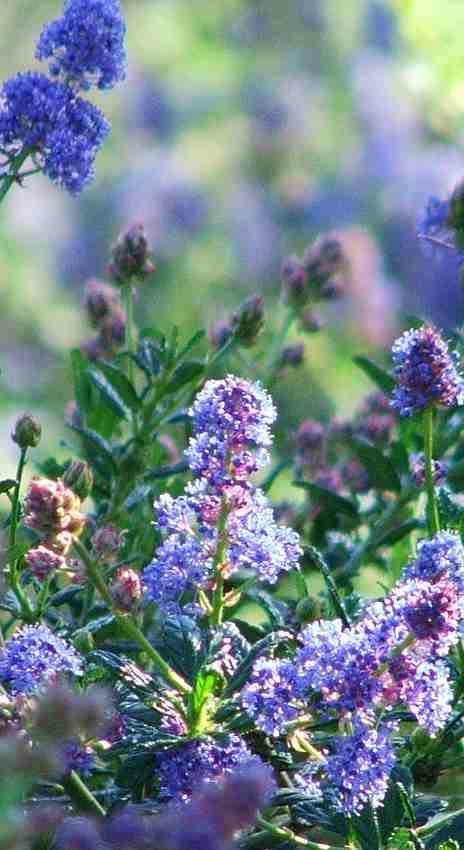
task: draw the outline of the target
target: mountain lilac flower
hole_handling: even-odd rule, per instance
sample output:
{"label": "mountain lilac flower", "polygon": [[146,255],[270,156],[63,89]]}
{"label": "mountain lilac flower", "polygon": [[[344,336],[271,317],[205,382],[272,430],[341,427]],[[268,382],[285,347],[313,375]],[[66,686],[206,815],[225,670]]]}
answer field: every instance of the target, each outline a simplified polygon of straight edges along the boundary
{"label": "mountain lilac flower", "polygon": [[297,569],[302,552],[298,534],[289,527],[276,525],[274,513],[262,491],[256,489],[251,496],[246,500],[242,509],[230,514],[228,525],[228,535],[230,542],[228,557],[232,570],[254,569],[263,582],[275,583],[283,572]]}
{"label": "mountain lilac flower", "polygon": [[464,401],[464,382],[456,368],[459,362],[458,352],[449,352],[448,347],[438,332],[432,328],[424,326],[420,329],[406,331],[393,345],[392,353],[397,384],[393,394],[392,405],[401,415],[407,417],[419,412],[434,404],[450,407],[461,405]]}
{"label": "mountain lilac flower", "polygon": [[204,477],[216,486],[235,480],[243,480],[268,462],[268,449],[272,441],[270,428],[276,417],[276,411],[270,397],[258,382],[253,383],[229,374],[224,380],[209,380],[197,397],[190,411],[192,419],[194,435],[191,440],[186,454],[190,467],[195,475]]}
{"label": "mountain lilac flower", "polygon": [[431,539],[424,539],[418,545],[417,558],[405,569],[405,577],[410,578],[417,578],[432,582],[438,581],[444,575],[456,584],[460,593],[464,593],[464,549],[459,534],[446,531],[440,531]]}
{"label": "mountain lilac flower", "polygon": [[28,72],[19,74],[3,83],[1,94],[0,119],[0,145],[11,155],[30,154],[44,173],[54,182],[64,187],[72,194],[78,194],[93,180],[95,157],[109,133],[110,127],[103,114],[96,106],[76,96],[68,86],[52,81],[38,73]]}
{"label": "mountain lilac flower", "polygon": [[155,558],[144,570],[143,577],[146,592],[148,599],[160,605],[164,611],[174,610],[179,599],[184,593],[194,591],[208,580],[211,575],[212,567],[212,560],[206,556],[204,549],[198,541],[193,538],[183,540],[178,536],[172,535],[158,548]]}
{"label": "mountain lilac flower", "polygon": [[453,692],[446,664],[442,661],[435,660],[431,663],[411,654],[403,654],[400,658],[394,659],[390,665],[388,673],[382,678],[388,689],[387,702],[394,704],[400,702],[406,705],[415,716],[420,726],[426,729],[429,734],[433,735],[443,728],[450,716],[452,709]]}
{"label": "mountain lilac flower", "polygon": [[254,720],[256,725],[269,736],[276,737],[285,733],[287,724],[296,719],[302,706],[294,703],[299,694],[295,667],[290,661],[282,660],[259,659],[255,664],[250,678],[241,695],[242,703],[246,711]]}
{"label": "mountain lilac flower", "polygon": [[35,691],[43,685],[55,681],[60,673],[76,675],[82,675],[82,662],[77,652],[72,646],[52,632],[46,625],[29,625],[20,629],[9,639],[0,655],[0,680],[9,686],[14,694],[27,694]]}
{"label": "mountain lilac flower", "polygon": [[303,644],[295,659],[300,691],[310,691],[320,695],[320,710],[325,711],[369,713],[380,698],[382,687],[376,674],[381,664],[388,655],[388,646],[383,645],[377,631],[355,627],[344,629],[340,620],[332,621],[317,621],[307,626],[301,634]]}
{"label": "mountain lilac flower", "polygon": [[165,750],[157,753],[157,769],[160,785],[160,794],[164,799],[187,800],[200,783],[218,779],[238,767],[243,768],[262,764],[261,760],[249,751],[243,739],[236,735],[231,735],[220,743],[212,738],[192,739],[178,747]]}
{"label": "mountain lilac flower", "polygon": [[50,60],[50,72],[52,76],[61,78],[63,82],[78,89],[87,90],[93,87],[107,90],[125,78],[127,61],[124,46],[126,27],[121,8],[120,0],[66,0],[63,16],[45,25],[38,42],[36,56],[40,60]]}
{"label": "mountain lilac flower", "polygon": [[375,809],[382,803],[386,793],[391,772],[395,764],[395,751],[390,737],[394,728],[393,724],[385,724],[378,729],[370,728],[364,724],[356,722],[353,735],[336,736],[334,753],[328,757],[325,767],[325,776],[328,787],[332,793],[331,797],[337,809],[346,815],[359,814],[369,802]]}
{"label": "mountain lilac flower", "polygon": [[463,618],[463,603],[456,584],[445,576],[435,583],[414,579],[402,582],[392,591],[388,598],[388,602],[404,622],[409,631],[413,634],[418,642],[426,641],[430,651],[439,655],[447,655],[450,649],[459,639],[460,634],[459,629],[460,622]]}

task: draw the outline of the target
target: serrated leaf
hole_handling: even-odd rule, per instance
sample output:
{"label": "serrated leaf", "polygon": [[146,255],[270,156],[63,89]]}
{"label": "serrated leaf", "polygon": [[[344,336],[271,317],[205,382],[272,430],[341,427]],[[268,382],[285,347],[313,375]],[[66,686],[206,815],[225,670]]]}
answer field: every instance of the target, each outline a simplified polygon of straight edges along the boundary
{"label": "serrated leaf", "polygon": [[175,475],[182,474],[188,471],[189,467],[188,463],[184,461],[179,462],[179,463],[161,466],[155,469],[149,471],[143,476],[146,480],[167,478]]}
{"label": "serrated leaf", "polygon": [[357,518],[359,514],[356,504],[352,501],[328,489],[312,483],[304,481],[294,481],[293,486],[307,490],[314,498],[314,500],[335,514],[339,513],[344,514],[353,518]]}
{"label": "serrated leaf", "polygon": [[353,358],[354,362],[385,394],[390,395],[395,387],[395,381],[393,376],[385,369],[377,364],[366,356],[358,355]]}
{"label": "serrated leaf", "polygon": [[126,420],[130,420],[130,410],[124,403],[119,394],[101,371],[90,367],[87,371],[87,375],[99,391],[105,403],[118,417]]}
{"label": "serrated leaf", "polygon": [[111,444],[106,440],[102,436],[92,429],[70,424],[69,427],[83,438],[85,444],[89,447],[108,464],[113,472],[117,472],[117,468],[115,460],[113,456]]}
{"label": "serrated leaf", "polygon": [[135,413],[140,408],[141,402],[134,387],[122,369],[109,362],[100,360],[98,364],[98,368],[104,375],[113,387],[127,407]]}
{"label": "serrated leaf", "polygon": [[401,489],[401,481],[391,461],[382,452],[382,451],[368,441],[362,438],[353,438],[351,444],[358,458],[368,473],[370,483],[375,488],[381,490],[389,490],[397,492]]}
{"label": "serrated leaf", "polygon": [[125,501],[124,505],[126,510],[130,511],[134,510],[137,506],[143,502],[152,495],[153,491],[153,486],[148,484],[143,484],[136,487],[129,495]]}
{"label": "serrated leaf", "polygon": [[204,653],[201,640],[201,633],[190,618],[182,616],[167,618],[163,625],[160,636],[159,649],[164,659],[189,681],[193,681],[204,660]]}
{"label": "serrated leaf", "polygon": [[195,380],[203,374],[205,368],[203,361],[195,360],[188,360],[176,367],[169,383],[169,388],[170,392],[175,392],[177,391],[187,384]]}

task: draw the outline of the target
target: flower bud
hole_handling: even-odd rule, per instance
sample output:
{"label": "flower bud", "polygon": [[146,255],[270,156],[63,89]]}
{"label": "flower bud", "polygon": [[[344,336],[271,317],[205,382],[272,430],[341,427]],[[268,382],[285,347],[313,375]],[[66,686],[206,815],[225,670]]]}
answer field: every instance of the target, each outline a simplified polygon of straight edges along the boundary
{"label": "flower bud", "polygon": [[309,281],[309,286],[316,296],[325,299],[332,299],[340,297],[343,293],[345,288],[345,281],[348,271],[348,261],[340,239],[334,234],[326,234],[319,237],[306,251],[303,258],[303,262]]}
{"label": "flower bud", "polygon": [[297,309],[305,305],[308,299],[309,294],[307,276],[303,263],[296,255],[291,255],[284,261],[281,272],[282,282],[282,298],[285,303]]}
{"label": "flower bud", "polygon": [[217,350],[221,349],[232,335],[232,328],[230,322],[226,320],[218,320],[209,328],[208,335],[211,345]]}
{"label": "flower bud", "polygon": [[307,419],[302,422],[296,434],[295,438],[297,447],[301,452],[314,451],[319,451],[323,445],[325,433],[325,429],[323,425],[315,420]]}
{"label": "flower bud", "polygon": [[98,328],[101,324],[103,320],[107,318],[119,303],[119,295],[117,290],[113,287],[101,281],[94,279],[87,282],[85,289],[84,302],[92,326]]}
{"label": "flower bud", "polygon": [[124,611],[131,611],[136,607],[142,596],[142,586],[139,574],[133,570],[128,568],[120,568],[117,572],[115,580],[111,587],[111,593],[115,606]]}
{"label": "flower bud", "polygon": [[280,366],[283,367],[290,366],[288,367],[296,368],[302,364],[304,360],[305,348],[304,343],[297,343],[295,344],[286,346],[282,349],[280,357]]}
{"label": "flower bud", "polygon": [[246,299],[239,307],[237,311],[231,316],[231,324],[234,336],[244,347],[251,347],[255,344],[256,340],[264,325],[264,300],[262,296],[258,294],[253,294]]}
{"label": "flower bud", "polygon": [[94,550],[98,557],[107,557],[110,555],[116,554],[122,547],[124,540],[123,534],[112,524],[109,524],[102,527],[95,532],[91,540]]}
{"label": "flower bud", "polygon": [[39,443],[41,438],[42,428],[40,423],[37,418],[29,414],[25,414],[17,420],[12,436],[12,439],[19,447],[23,449],[36,447]]}
{"label": "flower bud", "polygon": [[299,601],[296,607],[296,611],[295,612],[297,620],[300,624],[306,624],[314,622],[321,618],[321,604],[319,599],[314,596],[308,596],[308,597]]}
{"label": "flower bud", "polygon": [[52,574],[66,565],[65,559],[61,555],[44,545],[42,545],[29,550],[25,557],[25,562],[37,580],[44,581]]}
{"label": "flower bud", "polygon": [[134,225],[120,235],[113,249],[109,272],[112,278],[120,285],[141,282],[155,271],[155,266],[151,260],[148,244],[143,225],[139,223]]}
{"label": "flower bud", "polygon": [[89,464],[85,461],[80,460],[76,460],[69,463],[64,474],[63,479],[64,484],[72,489],[75,494],[83,501],[91,494],[93,483],[93,474]]}
{"label": "flower bud", "polygon": [[316,333],[320,331],[322,326],[322,323],[319,317],[309,308],[304,310],[301,316],[300,321],[301,325],[301,329],[307,333]]}

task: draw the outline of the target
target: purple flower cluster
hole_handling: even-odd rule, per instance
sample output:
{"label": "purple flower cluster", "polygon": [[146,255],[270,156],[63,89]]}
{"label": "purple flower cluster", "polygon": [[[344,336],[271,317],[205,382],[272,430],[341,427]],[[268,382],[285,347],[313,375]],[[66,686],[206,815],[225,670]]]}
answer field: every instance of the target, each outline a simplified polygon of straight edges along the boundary
{"label": "purple flower cluster", "polygon": [[292,660],[258,659],[241,697],[242,705],[260,729],[270,736],[288,735],[292,723],[305,709],[309,702],[311,713],[317,713],[321,718],[341,721],[347,733],[336,740],[334,752],[321,754],[320,762],[311,763],[300,779],[311,793],[334,794],[337,807],[345,813],[359,812],[368,800],[375,806],[382,801],[395,758],[391,735],[395,727],[384,719],[395,706],[404,705],[414,714],[419,724],[432,736],[442,729],[451,714],[452,692],[445,656],[460,637],[464,613],[463,587],[464,549],[457,535],[442,531],[432,539],[419,544],[417,559],[407,568],[405,578],[382,600],[371,603],[360,620],[348,629],[339,621],[315,621],[300,633],[301,646]]}
{"label": "purple flower cluster", "polygon": [[437,533],[431,540],[425,539],[419,542],[416,559],[406,568],[405,577],[421,579],[434,583],[444,576],[453,581],[456,585],[460,593],[464,593],[464,547],[458,534],[445,531]]}
{"label": "purple flower cluster", "polygon": [[9,639],[0,655],[0,680],[9,686],[12,692],[16,694],[24,694],[33,692],[48,683],[55,681],[60,674],[69,674],[77,676],[82,674],[82,663],[78,654],[72,646],[52,632],[47,626],[41,625],[23,626]]}
{"label": "purple flower cluster", "polygon": [[220,743],[212,738],[201,738],[189,740],[179,747],[167,749],[157,754],[157,773],[160,785],[160,796],[165,799],[186,800],[190,798],[193,792],[201,783],[218,779],[237,768],[242,769],[262,765],[261,760],[249,751],[243,739],[236,735],[231,735]]}
{"label": "purple flower cluster", "polygon": [[111,87],[125,76],[125,59],[124,44],[125,26],[118,0],[67,0],[63,17],[45,26],[37,46],[37,58],[51,60],[50,70],[52,79],[40,73],[32,72],[20,73],[3,84],[0,97],[0,145],[10,164],[17,158],[20,166],[30,156],[36,166],[54,182],[74,194],[81,192],[93,179],[95,158],[110,132],[110,126],[103,114],[95,105],[77,95],[77,91],[95,85],[101,88]]}
{"label": "purple flower cluster", "polygon": [[259,383],[253,383],[229,375],[224,380],[209,380],[198,395],[190,412],[194,433],[187,451],[187,456],[190,467],[195,474],[205,478],[214,485],[220,485],[235,480],[243,480],[268,462],[268,449],[272,441],[270,427],[276,419],[276,411],[271,399]]}
{"label": "purple flower cluster", "polygon": [[215,560],[219,545],[223,542],[224,556],[220,566],[225,577],[241,570],[253,570],[263,582],[275,583],[282,572],[297,568],[301,550],[298,535],[290,528],[276,525],[273,512],[264,494],[246,479],[265,462],[271,441],[270,427],[276,415],[270,398],[260,386],[229,375],[224,381],[209,381],[197,398],[191,412],[194,432],[187,454],[193,472],[197,480],[188,485],[183,495],[174,499],[168,495],[162,495],[156,504],[157,525],[165,538],[151,564],[145,569],[144,580],[148,598],[157,603],[166,611],[186,602],[200,588],[206,589],[214,579]]}
{"label": "purple flower cluster", "polygon": [[107,90],[125,78],[127,61],[124,45],[126,27],[119,0],[66,0],[63,16],[45,25],[38,42],[36,56],[40,60],[50,60],[50,74],[54,77],[60,77],[65,83],[78,89],[87,90],[93,87]]}
{"label": "purple flower cluster", "polygon": [[420,329],[406,331],[393,345],[392,353],[397,384],[393,394],[392,405],[401,415],[407,417],[419,412],[434,404],[449,407],[457,406],[464,402],[464,382],[456,368],[459,362],[458,352],[450,352],[444,340],[433,328],[424,326]]}
{"label": "purple flower cluster", "polygon": [[23,153],[31,155],[39,168],[54,182],[62,186],[72,194],[78,194],[94,179],[94,163],[96,155],[110,132],[110,127],[102,112],[94,105],[76,96],[68,86],[50,80],[40,73],[26,72],[6,81],[2,87],[0,115],[0,144],[12,157]]}

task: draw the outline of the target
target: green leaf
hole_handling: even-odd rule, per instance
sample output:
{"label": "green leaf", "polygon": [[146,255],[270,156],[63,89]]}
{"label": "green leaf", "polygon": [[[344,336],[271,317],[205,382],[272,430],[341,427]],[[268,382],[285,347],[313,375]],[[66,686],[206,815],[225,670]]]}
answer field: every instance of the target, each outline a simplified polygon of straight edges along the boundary
{"label": "green leaf", "polygon": [[182,616],[168,618],[164,623],[161,631],[159,649],[164,659],[191,683],[197,674],[202,664],[204,657],[200,633],[192,625],[192,619]]}
{"label": "green leaf", "polygon": [[392,375],[385,369],[377,364],[366,356],[358,355],[353,358],[355,363],[385,394],[390,395],[395,387],[395,381]]}
{"label": "green leaf", "polygon": [[126,375],[123,370],[113,364],[106,361],[99,361],[98,368],[104,375],[111,384],[122,400],[127,407],[135,413],[140,408],[141,402],[134,387]]}
{"label": "green leaf", "polygon": [[406,825],[411,828],[415,827],[415,818],[412,804],[413,786],[412,776],[409,770],[401,766],[396,766],[392,772],[387,792],[383,805],[379,810],[378,816],[380,829],[383,840],[386,841],[396,828]]}
{"label": "green leaf", "polygon": [[192,336],[186,344],[181,350],[179,354],[179,359],[181,359],[187,355],[206,335],[205,330],[199,330]]}
{"label": "green leaf", "polygon": [[144,476],[145,481],[146,480],[167,478],[175,475],[182,474],[188,471],[189,467],[187,461],[182,461],[176,464],[164,465],[149,471]]}
{"label": "green leaf", "polygon": [[[449,843],[451,841],[455,841],[460,849],[464,846],[464,815],[460,814],[453,818],[449,815],[445,815],[441,818],[437,818],[435,823],[436,831],[425,845],[426,850],[438,850],[441,845]],[[448,821],[445,825],[441,825],[444,821]]]}
{"label": "green leaf", "polygon": [[4,480],[0,480],[0,494],[2,493],[6,493],[8,492],[15,487],[17,483],[16,480],[12,479],[2,479]]}
{"label": "green leaf", "polygon": [[292,485],[307,490],[313,497],[315,501],[323,505],[323,507],[331,511],[335,514],[339,513],[344,514],[353,518],[358,518],[359,513],[356,504],[352,501],[328,489],[312,483],[304,481],[294,481]]}
{"label": "green leaf", "polygon": [[401,489],[401,481],[391,461],[376,447],[363,438],[352,438],[351,444],[358,458],[367,471],[369,476],[369,480],[373,487],[380,490],[389,490],[397,492]]}
{"label": "green leaf", "polygon": [[88,368],[87,374],[91,381],[96,386],[107,405],[118,417],[126,420],[130,420],[130,411],[123,401],[119,394],[101,371],[94,368]]}
{"label": "green leaf", "polygon": [[105,462],[110,467],[112,472],[117,472],[117,466],[112,451],[111,444],[107,441],[99,434],[95,430],[71,424],[67,426],[80,435],[89,454],[93,452]]}
{"label": "green leaf", "polygon": [[74,388],[74,394],[79,410],[86,416],[91,407],[92,396],[90,382],[86,372],[89,366],[89,361],[78,348],[71,351],[71,365],[73,374]]}
{"label": "green leaf", "polygon": [[203,373],[205,368],[203,361],[195,360],[187,360],[176,367],[169,383],[169,392],[176,392],[184,386],[200,377]]}

